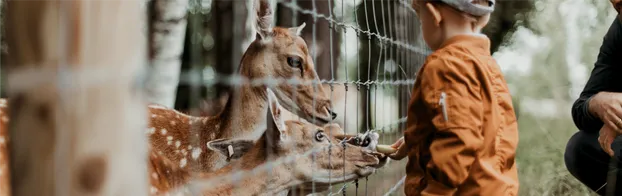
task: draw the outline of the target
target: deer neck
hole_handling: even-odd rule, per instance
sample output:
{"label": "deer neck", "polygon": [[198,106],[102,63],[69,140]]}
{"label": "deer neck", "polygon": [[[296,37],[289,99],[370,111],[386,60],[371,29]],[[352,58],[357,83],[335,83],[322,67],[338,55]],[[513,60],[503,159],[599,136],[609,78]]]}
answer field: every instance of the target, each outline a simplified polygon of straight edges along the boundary
{"label": "deer neck", "polygon": [[222,193],[229,193],[226,195],[275,195],[281,193],[291,187],[302,184],[302,181],[296,179],[292,170],[292,165],[287,163],[279,164],[275,165],[270,169],[259,172],[251,172],[266,163],[272,162],[275,160],[269,160],[266,151],[264,150],[267,146],[264,139],[260,139],[254,149],[250,151],[242,158],[212,173],[206,174],[200,178],[208,181],[226,176],[232,176],[239,172],[243,172],[242,177],[238,178],[235,177],[224,180],[219,180],[220,184],[205,191],[203,195],[222,195]]}
{"label": "deer neck", "polygon": [[231,100],[227,104],[220,116],[221,119],[227,130],[222,131],[219,138],[236,138],[241,137],[257,139],[261,136],[261,130],[257,127],[264,124],[266,118],[265,114],[268,108],[266,102],[267,101],[265,88],[261,87],[255,87],[244,85],[237,91],[232,92]]}

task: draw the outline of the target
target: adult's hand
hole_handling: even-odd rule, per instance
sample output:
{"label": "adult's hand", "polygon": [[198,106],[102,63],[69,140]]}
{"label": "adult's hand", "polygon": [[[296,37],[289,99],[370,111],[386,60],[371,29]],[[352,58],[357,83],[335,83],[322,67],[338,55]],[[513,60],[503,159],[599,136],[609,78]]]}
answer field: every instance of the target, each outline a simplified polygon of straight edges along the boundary
{"label": "adult's hand", "polygon": [[612,144],[614,139],[620,135],[622,134],[620,133],[609,126],[605,125],[600,129],[598,140],[601,147],[605,152],[611,156],[614,156],[614,153],[611,147]]}
{"label": "adult's hand", "polygon": [[622,93],[604,92],[599,92],[590,99],[588,107],[590,112],[599,118],[603,123],[616,131],[622,131]]}

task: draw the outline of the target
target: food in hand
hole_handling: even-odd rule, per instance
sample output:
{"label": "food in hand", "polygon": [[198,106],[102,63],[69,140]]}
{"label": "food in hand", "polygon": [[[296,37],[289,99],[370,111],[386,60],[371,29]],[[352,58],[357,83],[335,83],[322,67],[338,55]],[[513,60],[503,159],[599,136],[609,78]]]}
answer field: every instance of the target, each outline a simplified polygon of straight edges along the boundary
{"label": "food in hand", "polygon": [[384,154],[392,154],[396,152],[398,150],[394,148],[389,145],[384,145],[378,144],[376,147],[376,151],[377,151]]}

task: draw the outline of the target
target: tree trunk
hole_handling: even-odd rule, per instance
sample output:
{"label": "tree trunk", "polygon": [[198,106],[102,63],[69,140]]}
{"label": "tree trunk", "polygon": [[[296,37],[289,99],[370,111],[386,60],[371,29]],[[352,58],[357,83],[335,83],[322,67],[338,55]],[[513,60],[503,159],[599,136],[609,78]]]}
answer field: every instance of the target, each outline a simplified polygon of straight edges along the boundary
{"label": "tree trunk", "polygon": [[[216,0],[213,4],[212,20],[208,23],[209,31],[214,35],[214,47],[207,51],[205,51],[213,55],[210,63],[214,68],[217,74],[224,76],[228,76],[233,74],[237,71],[242,55],[248,46],[246,39],[253,37],[252,33],[246,32],[252,30],[246,27],[246,20],[248,20],[247,1],[241,0],[236,1],[224,0]],[[230,87],[223,84],[217,84],[215,87],[217,97],[229,91]]]}
{"label": "tree trunk", "polygon": [[[214,0],[211,5],[210,13],[200,13],[196,14],[196,21],[196,27],[187,35],[202,35],[200,41],[191,41],[192,37],[186,38],[184,61],[182,67],[183,72],[193,71],[200,72],[207,65],[209,69],[213,69],[219,77],[228,76],[236,73],[243,54],[254,37],[253,30],[250,22],[249,15],[252,2],[247,0],[238,0],[234,1],[226,0]],[[188,84],[180,84],[175,108],[184,111],[188,111],[193,108],[198,110],[200,115],[205,116],[214,115],[221,111],[228,98],[230,87],[222,83],[218,83],[214,86],[197,86],[193,87]],[[190,100],[196,98],[196,102]]]}
{"label": "tree trunk", "polygon": [[[378,38],[361,32],[359,35],[360,46],[359,55],[359,68],[360,70],[359,81],[364,82],[376,79],[376,68],[380,55],[381,49],[378,43]],[[382,20],[378,21],[374,20],[374,10],[377,16],[380,15],[380,1],[374,0],[363,0],[357,9],[358,11],[356,16],[361,29],[373,33],[377,33],[381,32],[382,24]],[[361,120],[361,129],[360,131],[364,133],[366,131],[373,128],[372,121],[373,116],[370,106],[373,100],[371,91],[374,86],[372,85],[359,85],[361,96],[361,113],[363,116]],[[378,9],[373,9],[372,5]]]}
{"label": "tree trunk", "polygon": [[[280,4],[278,4],[277,13],[277,26],[286,27],[300,26],[303,22],[307,25],[302,34],[303,39],[305,40],[314,59],[316,70],[320,79],[325,80],[337,79],[337,73],[339,62],[341,33],[337,29],[337,27],[333,28],[327,20],[320,18],[314,23],[314,16],[307,14],[302,14],[298,12],[294,13],[291,9]],[[327,16],[330,16],[332,8],[336,7],[333,0],[316,0],[312,1],[308,0],[295,0],[297,6],[307,10],[313,10],[314,8],[313,4],[315,3],[315,8],[318,14],[323,14]],[[315,39],[313,36],[313,29],[314,27],[316,32]],[[290,2],[293,0],[288,0],[286,1]],[[329,8],[329,1],[331,6]]]}
{"label": "tree trunk", "polygon": [[146,84],[147,100],[152,103],[156,103],[168,107],[173,107],[175,100],[181,65],[181,57],[187,23],[186,16],[187,12],[188,0],[153,0],[149,2],[149,18],[150,22],[149,31],[150,38],[149,58],[151,62],[151,69],[148,75]]}
{"label": "tree trunk", "polygon": [[144,21],[145,13],[140,1],[47,1],[7,1],[6,38],[9,50],[2,63],[8,70],[7,78],[10,114],[9,141],[12,190],[14,196],[48,195],[52,196],[95,195],[148,195],[146,157],[147,145],[143,130],[146,126],[146,106],[139,98],[135,77],[146,63],[147,58]]}

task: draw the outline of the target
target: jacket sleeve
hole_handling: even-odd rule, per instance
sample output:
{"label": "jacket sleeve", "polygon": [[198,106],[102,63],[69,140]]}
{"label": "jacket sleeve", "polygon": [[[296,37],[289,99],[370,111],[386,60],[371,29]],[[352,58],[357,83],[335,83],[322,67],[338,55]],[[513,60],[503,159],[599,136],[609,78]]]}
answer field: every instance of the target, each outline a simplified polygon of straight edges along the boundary
{"label": "jacket sleeve", "polygon": [[469,174],[469,169],[483,143],[483,137],[481,132],[483,116],[483,107],[481,79],[476,67],[473,63],[466,63],[456,59],[445,58],[430,60],[422,76],[423,97],[432,116],[432,122],[436,130],[431,141],[430,149],[431,159],[426,167],[426,171],[433,179],[427,179],[428,184],[421,195],[450,195],[455,192],[457,187],[465,181]]}
{"label": "jacket sleeve", "polygon": [[622,53],[622,30],[622,21],[617,17],[613,22],[603,40],[596,63],[586,84],[579,98],[573,103],[572,112],[573,121],[579,130],[591,132],[598,132],[603,125],[603,122],[591,114],[588,109],[590,99],[599,92],[608,91],[616,91],[616,85],[622,84],[622,77],[619,76],[622,74],[622,64],[620,64],[620,60]]}

